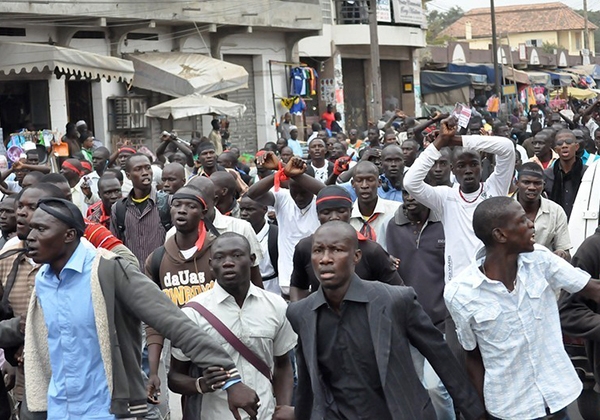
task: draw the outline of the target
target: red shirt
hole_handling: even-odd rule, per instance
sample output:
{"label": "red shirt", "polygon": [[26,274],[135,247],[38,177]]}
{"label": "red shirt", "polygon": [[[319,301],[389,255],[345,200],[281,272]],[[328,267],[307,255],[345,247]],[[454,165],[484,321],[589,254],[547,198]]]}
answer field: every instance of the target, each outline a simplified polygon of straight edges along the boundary
{"label": "red shirt", "polygon": [[326,120],[326,128],[330,130],[331,130],[331,126],[333,121],[335,121],[335,117],[333,112],[329,113],[328,112],[324,112],[321,117],[322,120]]}

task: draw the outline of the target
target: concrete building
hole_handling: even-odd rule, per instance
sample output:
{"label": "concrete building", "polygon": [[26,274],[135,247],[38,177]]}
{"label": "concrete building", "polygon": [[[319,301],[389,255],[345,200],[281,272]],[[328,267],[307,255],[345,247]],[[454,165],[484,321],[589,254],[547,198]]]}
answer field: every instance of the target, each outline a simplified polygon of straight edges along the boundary
{"label": "concrete building", "polygon": [[[336,105],[336,109],[344,115],[347,129],[356,128],[363,130],[367,128],[367,123],[372,117],[367,114],[372,95],[370,52],[370,38],[368,20],[368,6],[366,1],[321,0],[323,20],[323,30],[321,35],[303,39],[299,42],[298,52],[302,60],[320,70],[320,85],[318,94],[309,105],[307,113],[307,123],[318,120],[318,115],[324,112],[326,105],[330,103]],[[386,0],[377,2],[378,37],[381,62],[382,111],[400,109],[405,110],[409,114],[420,114],[419,61],[416,49],[426,46],[425,35],[425,18],[420,0]]]}
{"label": "concrete building", "polygon": [[[498,39],[499,44],[506,45],[516,48],[520,46],[541,48],[545,43],[557,45],[562,49],[567,50],[569,55],[580,55],[584,48],[585,30],[585,19],[565,4],[558,2],[553,3],[531,4],[516,6],[495,7]],[[467,42],[472,50],[483,49],[488,49],[491,44],[491,16],[489,8],[476,8],[467,12],[458,20],[440,33],[439,36],[446,36],[461,42]],[[590,44],[587,48],[593,56],[595,49],[593,32],[598,28],[588,21],[588,29]]]}
{"label": "concrete building", "polygon": [[[145,59],[144,53],[182,53],[192,62],[199,53],[242,67],[248,72],[247,86],[223,95],[225,99],[244,104],[248,109],[241,119],[230,119],[231,142],[252,153],[266,141],[276,141],[274,118],[285,110],[278,104],[273,109],[272,91],[282,92],[290,84],[283,68],[273,67],[272,78],[269,72],[269,60],[292,61],[294,46],[304,37],[318,34],[322,27],[320,0],[251,0],[243,3],[230,0],[155,2],[134,0],[93,2],[54,0],[42,2],[7,1],[0,2],[0,52],[3,44],[8,45],[12,56],[1,56],[13,66],[0,64],[0,121],[4,136],[29,124],[36,129],[54,129],[64,133],[65,123],[85,119],[97,137],[111,147],[124,139],[151,145],[163,129],[177,129],[182,138],[188,138],[196,129],[206,135],[210,131],[209,116],[174,121],[149,119],[143,116],[147,108],[172,98],[164,93],[164,80],[155,80],[152,88],[138,89],[133,68],[134,57]],[[47,60],[42,62],[36,53],[42,44]],[[23,43],[29,55],[23,53],[17,43]],[[75,60],[72,50],[79,51],[80,61]],[[182,75],[186,70],[185,63],[179,63]]]}

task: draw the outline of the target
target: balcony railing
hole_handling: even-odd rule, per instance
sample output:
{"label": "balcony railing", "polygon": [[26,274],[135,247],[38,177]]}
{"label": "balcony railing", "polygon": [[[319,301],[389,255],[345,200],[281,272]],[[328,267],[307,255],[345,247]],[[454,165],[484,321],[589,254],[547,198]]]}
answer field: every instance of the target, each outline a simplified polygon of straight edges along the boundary
{"label": "balcony railing", "polygon": [[[387,0],[389,1],[378,2],[377,11],[377,15],[378,25],[400,25],[417,26],[422,27],[424,23],[423,12],[420,0]],[[337,25],[346,25],[369,24],[369,20],[370,0],[334,0],[336,21]],[[394,8],[398,8],[395,12]]]}

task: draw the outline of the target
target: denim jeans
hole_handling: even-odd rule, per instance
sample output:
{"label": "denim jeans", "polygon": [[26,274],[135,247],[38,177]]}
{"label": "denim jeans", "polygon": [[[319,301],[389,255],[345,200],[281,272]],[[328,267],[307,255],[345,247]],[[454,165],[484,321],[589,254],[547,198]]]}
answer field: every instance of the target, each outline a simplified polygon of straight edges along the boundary
{"label": "denim jeans", "polygon": [[424,387],[428,392],[438,420],[456,420],[456,416],[452,400],[441,380],[425,357],[415,348],[410,345],[411,354],[417,375]]}

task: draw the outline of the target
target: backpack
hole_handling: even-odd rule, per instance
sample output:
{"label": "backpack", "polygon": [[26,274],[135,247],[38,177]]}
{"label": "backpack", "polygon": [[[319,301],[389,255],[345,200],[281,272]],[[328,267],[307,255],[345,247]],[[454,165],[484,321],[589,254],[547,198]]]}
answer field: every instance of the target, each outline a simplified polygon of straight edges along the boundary
{"label": "backpack", "polygon": [[151,258],[150,263],[150,275],[152,280],[161,288],[160,273],[160,269],[164,256],[166,252],[165,246],[161,246],[154,251]]}
{"label": "backpack", "polygon": [[[156,198],[156,203],[159,213],[161,223],[167,232],[171,229],[172,225],[170,210],[171,195],[158,192]],[[126,201],[128,197],[116,202],[115,212],[118,234],[119,239],[123,240],[125,229]]]}

